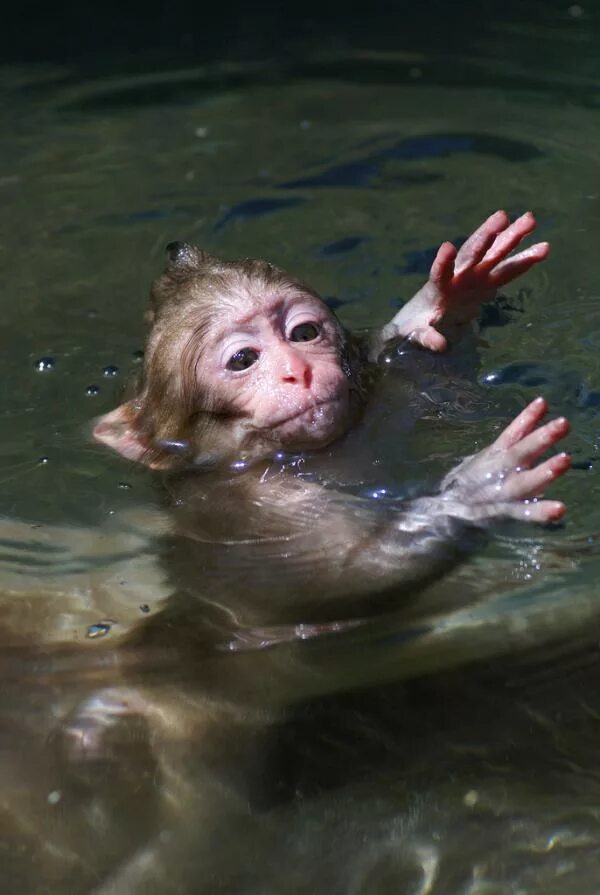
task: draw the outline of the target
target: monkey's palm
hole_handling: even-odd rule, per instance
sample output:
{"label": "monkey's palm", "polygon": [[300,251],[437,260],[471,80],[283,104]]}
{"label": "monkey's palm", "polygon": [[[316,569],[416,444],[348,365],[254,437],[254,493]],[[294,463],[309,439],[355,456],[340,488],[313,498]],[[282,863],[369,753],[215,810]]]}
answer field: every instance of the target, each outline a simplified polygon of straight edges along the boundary
{"label": "monkey's palm", "polygon": [[536,466],[538,458],[568,433],[569,425],[566,419],[558,418],[536,429],[547,410],[547,404],[541,397],[532,402],[512,421],[491,446],[464,460],[446,478],[442,484],[443,499],[456,504],[456,516],[476,522],[485,522],[502,516],[542,523],[559,519],[564,513],[566,507],[559,501],[538,499],[545,488],[570,468],[570,457],[564,453],[555,455]]}
{"label": "monkey's palm", "polygon": [[435,351],[443,351],[447,346],[446,336],[436,327],[463,323],[475,317],[481,304],[492,299],[497,289],[519,276],[548,255],[549,247],[547,243],[538,243],[514,255],[509,254],[526,235],[533,231],[536,225],[534,216],[529,211],[510,224],[505,211],[497,211],[486,220],[466,241],[458,251],[449,241],[442,244],[433,263],[428,281],[392,320],[398,334],[406,336],[423,347]]}

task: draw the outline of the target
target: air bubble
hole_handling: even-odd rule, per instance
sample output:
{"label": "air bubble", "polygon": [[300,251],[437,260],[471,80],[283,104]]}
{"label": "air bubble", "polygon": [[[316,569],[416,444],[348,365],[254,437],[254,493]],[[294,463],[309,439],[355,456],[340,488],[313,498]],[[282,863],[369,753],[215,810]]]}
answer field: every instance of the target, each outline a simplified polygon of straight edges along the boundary
{"label": "air bubble", "polygon": [[384,487],[368,490],[364,492],[364,496],[373,499],[377,499],[386,498],[390,496],[390,490]]}
{"label": "air bubble", "polygon": [[85,394],[88,396],[95,396],[99,394],[100,390],[100,388],[95,384],[91,384],[86,387]]}
{"label": "air bubble", "polygon": [[49,357],[42,357],[38,359],[34,362],[34,368],[36,372],[48,372],[53,370],[55,366],[55,358]]}
{"label": "air bubble", "polygon": [[90,639],[97,639],[106,636],[110,632],[111,628],[111,624],[107,622],[99,622],[89,626],[87,630],[86,636]]}
{"label": "air bubble", "polygon": [[163,450],[175,454],[182,454],[189,450],[190,445],[188,441],[184,440],[158,439],[156,444]]}
{"label": "air bubble", "polygon": [[103,376],[108,377],[116,377],[119,373],[119,368],[114,365],[107,365],[103,370]]}

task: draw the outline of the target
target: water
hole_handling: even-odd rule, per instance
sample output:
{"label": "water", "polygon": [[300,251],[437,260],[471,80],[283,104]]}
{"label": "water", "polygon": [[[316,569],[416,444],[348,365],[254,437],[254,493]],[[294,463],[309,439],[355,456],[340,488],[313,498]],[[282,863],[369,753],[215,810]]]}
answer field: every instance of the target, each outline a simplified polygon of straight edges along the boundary
{"label": "water", "polygon": [[[375,21],[363,36],[328,41],[327,31],[287,56],[190,63],[190,51],[179,68],[141,57],[137,70],[58,67],[48,62],[6,67],[3,73],[0,164],[4,373],[2,411],[1,571],[3,583],[2,868],[8,892],[39,893],[311,892],[444,893],[596,893],[598,886],[598,543],[600,516],[597,499],[600,313],[596,251],[599,211],[597,135],[600,100],[596,7],[522,5],[432,36],[420,18],[397,40]],[[570,507],[566,525],[545,531],[506,527],[467,563],[393,613],[335,635],[291,641],[280,631],[233,653],[180,661],[168,651],[119,656],[112,649],[159,609],[171,591],[160,490],[149,474],[108,455],[88,441],[90,419],[114,406],[139,359],[148,284],[162,266],[166,242],[185,238],[225,256],[264,255],[315,284],[350,327],[384,322],[421,281],[441,240],[460,239],[494,208],[535,209],[541,237],[553,243],[551,260],[506,291],[509,310],[489,310],[481,340],[449,367],[425,368],[430,410],[408,429],[401,377],[392,378],[361,432],[329,460],[325,473],[348,489],[411,489],[439,477],[457,459],[485,444],[518,407],[541,391],[572,423],[573,472],[553,490]]]}

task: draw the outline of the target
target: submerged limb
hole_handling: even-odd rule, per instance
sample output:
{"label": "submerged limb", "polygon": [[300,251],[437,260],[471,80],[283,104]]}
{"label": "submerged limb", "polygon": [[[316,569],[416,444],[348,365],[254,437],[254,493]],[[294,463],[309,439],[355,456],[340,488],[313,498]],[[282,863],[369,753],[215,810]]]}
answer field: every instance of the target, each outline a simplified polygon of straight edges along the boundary
{"label": "submerged limb", "polygon": [[[536,400],[514,420],[493,444],[457,466],[444,480],[437,494],[374,506],[373,501],[344,494],[318,484],[273,472],[258,479],[252,470],[234,480],[191,476],[181,483],[182,503],[177,508],[178,549],[184,550],[182,565],[199,561],[211,572],[203,577],[203,596],[220,614],[224,631],[234,618],[237,628],[300,623],[317,624],[359,617],[398,605],[403,594],[413,594],[460,562],[478,543],[477,532],[487,530],[496,521],[508,518],[544,523],[560,518],[565,510],[563,503],[539,498],[540,492],[565,473],[571,462],[564,453],[538,463],[538,458],[568,433],[568,424],[563,419],[540,426],[547,404]],[[215,529],[213,506],[219,506],[219,530]],[[306,588],[306,580],[315,580],[319,586]]]}

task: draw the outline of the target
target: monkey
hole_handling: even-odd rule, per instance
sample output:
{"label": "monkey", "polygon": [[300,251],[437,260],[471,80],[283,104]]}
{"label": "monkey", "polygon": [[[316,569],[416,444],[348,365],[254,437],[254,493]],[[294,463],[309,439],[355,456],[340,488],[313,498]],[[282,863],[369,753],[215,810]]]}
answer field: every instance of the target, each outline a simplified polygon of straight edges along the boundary
{"label": "monkey", "polygon": [[[173,528],[164,540],[164,564],[172,570],[172,593],[161,610],[142,622],[120,651],[122,656],[147,656],[149,664],[181,663],[192,678],[172,692],[157,695],[143,675],[135,685],[102,691],[99,725],[97,693],[74,713],[64,730],[69,758],[81,767],[80,729],[100,753],[107,718],[131,725],[133,718],[151,719],[157,762],[165,779],[175,780],[178,748],[165,734],[166,717],[198,726],[202,768],[195,777],[208,792],[229,776],[224,766],[214,764],[214,749],[240,767],[249,759],[230,743],[248,742],[248,730],[264,729],[251,712],[328,693],[390,681],[400,675],[392,660],[379,661],[374,649],[302,652],[303,642],[343,641],[385,613],[418,603],[418,594],[466,556],[493,522],[505,518],[541,523],[562,519],[566,507],[541,493],[568,470],[571,461],[565,452],[539,459],[569,432],[569,423],[562,417],[543,424],[548,408],[543,398],[536,398],[487,446],[448,472],[435,492],[374,508],[373,502],[298,475],[295,458],[305,452],[321,453],[357,426],[374,394],[390,347],[406,341],[424,351],[441,352],[461,336],[482,305],[504,285],[547,257],[549,246],[543,241],[512,255],[513,248],[537,226],[530,212],[511,223],[502,210],[490,216],[457,251],[449,242],[439,248],[427,282],[381,330],[349,333],[313,288],[270,263],[252,258],[228,263],[188,243],[169,244],[167,269],[153,284],[142,375],[133,396],[95,422],[93,438],[127,458],[164,474]],[[147,850],[136,854],[105,892],[169,891],[168,884],[155,882],[175,860],[173,848],[153,841],[149,871]],[[232,816],[236,816],[234,788],[226,787]]]}
{"label": "monkey", "polygon": [[[179,548],[184,542],[188,568],[201,553],[205,567],[201,599],[221,616],[221,637],[235,615],[235,636],[245,637],[251,629],[291,623],[332,624],[393,603],[400,593],[411,593],[457,561],[465,534],[503,517],[543,523],[561,518],[566,508],[559,501],[537,498],[547,485],[565,473],[571,462],[564,452],[535,465],[539,457],[566,435],[569,425],[563,417],[540,426],[548,407],[543,399],[535,399],[489,447],[462,462],[444,478],[438,492],[375,512],[367,502],[291,475],[281,455],[321,450],[342,438],[360,419],[378,373],[378,360],[393,341],[406,339],[429,351],[443,351],[452,330],[465,325],[497,289],[546,257],[549,244],[540,242],[512,256],[511,251],[536,226],[534,216],[528,212],[511,224],[503,211],[491,215],[457,251],[449,242],[440,246],[426,285],[380,330],[363,337],[348,332],[315,290],[270,263],[251,259],[228,263],[184,242],[169,245],[167,269],[153,285],[143,373],[136,395],[95,423],[94,438],[131,460],[176,473],[170,484]],[[309,594],[301,578],[312,561],[319,567],[319,596]],[[253,570],[245,576],[243,599],[231,577]],[[223,592],[231,602],[223,607]]]}
{"label": "monkey", "polygon": [[[66,813],[53,824],[35,860],[47,862],[65,890],[109,895],[178,892],[178,863],[183,849],[199,850],[231,817],[246,830],[252,778],[281,705],[402,678],[402,670],[366,640],[360,651],[343,647],[387,614],[418,603],[419,594],[468,554],[491,524],[503,518],[542,524],[562,518],[566,507],[541,493],[570,468],[566,452],[539,459],[569,432],[564,417],[543,424],[548,407],[542,397],[533,401],[487,446],[448,472],[434,492],[382,505],[297,473],[297,456],[327,451],[359,424],[384,372],[383,359],[391,346],[408,341],[420,350],[440,352],[457,339],[496,290],[548,256],[547,242],[510,254],[536,224],[530,212],[511,223],[501,210],[488,218],[457,251],[449,242],[440,246],[427,282],[381,330],[351,334],[313,289],[269,262],[255,259],[227,262],[185,242],[169,244],[167,269],[152,286],[143,371],[133,395],[94,423],[95,440],[163,475],[171,522],[161,539],[161,561],[172,587],[162,607],[138,622],[115,647],[96,643],[86,657],[73,648],[60,655],[77,679],[68,700],[48,713],[50,757],[37,755],[40,771],[56,782],[47,799],[62,799]],[[37,808],[22,805],[23,824],[31,831]]]}

